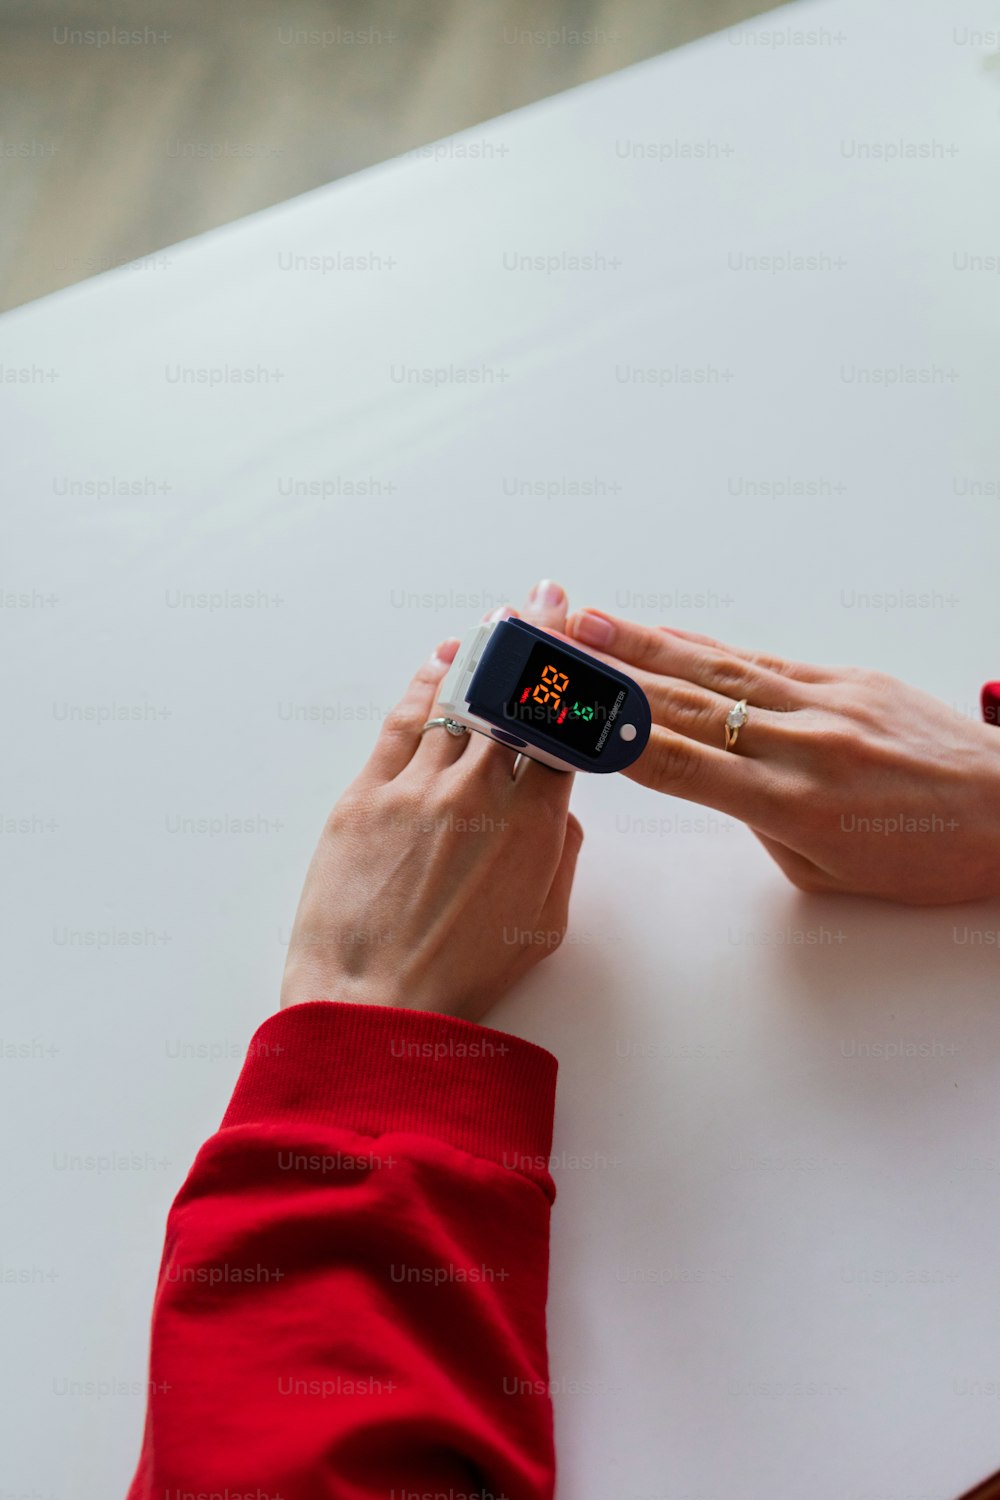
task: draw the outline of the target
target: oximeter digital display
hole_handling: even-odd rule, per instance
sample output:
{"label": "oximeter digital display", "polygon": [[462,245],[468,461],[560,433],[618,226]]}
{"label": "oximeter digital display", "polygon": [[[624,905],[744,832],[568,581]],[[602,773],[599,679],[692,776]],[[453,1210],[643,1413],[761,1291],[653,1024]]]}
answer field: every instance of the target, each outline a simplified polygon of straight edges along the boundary
{"label": "oximeter digital display", "polygon": [[620,771],[635,761],[647,744],[651,726],[650,708],[643,692],[632,679],[584,651],[516,617],[480,625],[466,633],[440,690],[437,710],[462,727],[484,733],[532,758],[558,769],[603,772]]}

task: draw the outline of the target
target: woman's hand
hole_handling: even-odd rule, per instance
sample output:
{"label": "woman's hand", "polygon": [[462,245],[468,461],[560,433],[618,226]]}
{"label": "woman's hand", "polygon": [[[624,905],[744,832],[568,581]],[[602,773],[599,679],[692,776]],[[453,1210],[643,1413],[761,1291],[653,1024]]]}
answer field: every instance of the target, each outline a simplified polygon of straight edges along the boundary
{"label": "woman's hand", "polygon": [[[369,762],[332,811],[310,866],[292,932],[281,992],[282,1007],[313,999],[382,1004],[437,1011],[474,1020],[563,939],[582,828],[568,808],[573,776],[524,760],[513,777],[516,753],[475,733],[455,738],[442,728],[419,732],[434,710],[437,692],[459,643],[446,641],[417,673],[397,708],[386,718]],[[563,591],[539,585],[524,614],[544,628],[561,629],[566,620]]]}
{"label": "woman's hand", "polygon": [[[695,633],[637,625],[594,610],[574,614],[566,625],[569,637],[632,674],[649,697],[654,726],[647,750],[625,774],[650,787],[716,808],[747,822],[792,882],[806,891],[862,893],[917,904],[958,902],[1000,894],[1000,732],[961,716],[936,699],[889,676],[861,669],[816,667],[731,647]],[[748,700],[749,718],[731,751],[723,748],[726,712],[740,699]]]}

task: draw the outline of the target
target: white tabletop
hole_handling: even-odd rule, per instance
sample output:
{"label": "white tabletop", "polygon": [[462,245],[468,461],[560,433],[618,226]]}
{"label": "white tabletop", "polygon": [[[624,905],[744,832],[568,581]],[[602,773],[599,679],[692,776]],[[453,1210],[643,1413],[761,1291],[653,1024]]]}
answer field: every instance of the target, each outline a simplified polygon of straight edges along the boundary
{"label": "white tabletop", "polygon": [[[65,1499],[122,1492],[139,1449],[148,1318],[166,1209],[199,1143],[218,1123],[252,1028],[274,1008],[288,927],[321,818],[368,751],[375,724],[426,650],[546,574],[563,580],[574,599],[819,661],[851,660],[896,672],[975,714],[979,682],[998,673],[998,307],[1000,235],[1000,74],[982,61],[998,44],[990,0],[864,0],[802,4],[548,101],[5,316],[0,325],[8,538],[3,548],[5,947],[11,973],[3,1032],[4,1159],[4,1489]],[[552,1047],[561,1058],[550,1327],[564,1500],[951,1497],[1000,1463],[1000,996],[1000,911],[920,911],[795,894],[741,827],[618,778],[579,779],[576,804],[587,830],[569,941],[496,1012],[496,1023]],[[813,256],[812,269],[750,270],[750,257]]]}

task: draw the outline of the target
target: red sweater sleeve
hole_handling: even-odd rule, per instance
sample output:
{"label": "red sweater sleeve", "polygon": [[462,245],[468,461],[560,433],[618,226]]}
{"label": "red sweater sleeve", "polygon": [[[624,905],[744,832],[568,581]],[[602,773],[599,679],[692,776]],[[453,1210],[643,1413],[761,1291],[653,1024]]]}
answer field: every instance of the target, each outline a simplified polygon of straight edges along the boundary
{"label": "red sweater sleeve", "polygon": [[545,1328],[549,1218],[554,1189],[549,1170],[556,1061],[534,1044],[460,1020],[391,1008],[311,1001],[274,1015],[257,1031],[220,1130],[202,1148],[170,1211],[152,1321],[149,1398],[142,1452],[128,1500],[203,1494],[290,1500],[400,1500],[413,1492],[550,1500],[555,1483]]}

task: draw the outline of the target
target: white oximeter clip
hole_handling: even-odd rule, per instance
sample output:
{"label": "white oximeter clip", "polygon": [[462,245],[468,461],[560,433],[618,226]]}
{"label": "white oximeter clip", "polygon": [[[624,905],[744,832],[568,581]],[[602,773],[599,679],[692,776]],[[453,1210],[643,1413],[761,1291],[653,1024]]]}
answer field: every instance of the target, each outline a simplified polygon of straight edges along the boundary
{"label": "white oximeter clip", "polygon": [[491,736],[493,727],[488,721],[470,712],[468,705],[468,688],[498,621],[488,621],[469,629],[463,636],[458,650],[438,693],[435,711],[466,727]]}

